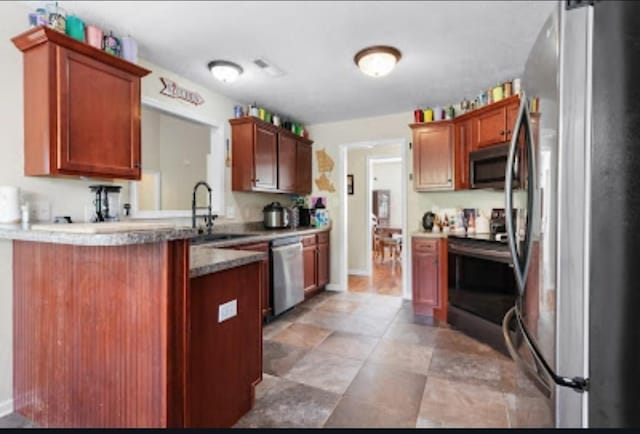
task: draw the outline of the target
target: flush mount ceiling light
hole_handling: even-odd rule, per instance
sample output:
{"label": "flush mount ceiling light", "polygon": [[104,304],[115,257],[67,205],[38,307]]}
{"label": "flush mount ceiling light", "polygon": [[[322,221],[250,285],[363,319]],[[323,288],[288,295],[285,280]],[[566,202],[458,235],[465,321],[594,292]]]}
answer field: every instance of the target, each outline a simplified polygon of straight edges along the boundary
{"label": "flush mount ceiling light", "polygon": [[381,77],[390,73],[401,58],[401,54],[399,50],[390,46],[372,46],[361,50],[354,56],[354,61],[361,71],[365,74],[374,77]]}
{"label": "flush mount ceiling light", "polygon": [[208,67],[215,78],[220,81],[227,83],[233,82],[242,74],[243,70],[240,66],[232,62],[221,60],[217,60],[209,62]]}

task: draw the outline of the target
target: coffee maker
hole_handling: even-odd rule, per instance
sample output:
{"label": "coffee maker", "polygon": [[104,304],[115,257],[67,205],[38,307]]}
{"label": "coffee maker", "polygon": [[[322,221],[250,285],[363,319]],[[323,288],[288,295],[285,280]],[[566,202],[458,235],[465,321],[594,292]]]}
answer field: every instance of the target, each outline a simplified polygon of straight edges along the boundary
{"label": "coffee maker", "polygon": [[89,187],[94,196],[93,204],[95,205],[95,213],[92,218],[91,222],[100,222],[119,221],[120,195],[121,186],[109,185],[93,185]]}

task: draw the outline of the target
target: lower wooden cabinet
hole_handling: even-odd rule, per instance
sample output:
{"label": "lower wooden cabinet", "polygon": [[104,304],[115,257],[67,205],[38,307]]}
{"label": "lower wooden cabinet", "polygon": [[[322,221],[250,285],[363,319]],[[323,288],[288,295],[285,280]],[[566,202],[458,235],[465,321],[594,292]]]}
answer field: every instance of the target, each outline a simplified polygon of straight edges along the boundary
{"label": "lower wooden cabinet", "polygon": [[447,245],[445,239],[427,239],[415,236],[412,240],[412,298],[414,313],[416,314],[432,316],[441,321],[447,321]]}
{"label": "lower wooden cabinet", "polygon": [[[261,308],[263,317],[267,317],[271,313],[270,274],[269,258],[268,256],[260,262],[260,280]],[[237,250],[259,251],[262,252],[269,253],[269,244],[265,242],[266,243],[259,243],[234,246],[230,248]]]}
{"label": "lower wooden cabinet", "polygon": [[329,231],[303,237],[302,241],[303,247],[304,277],[305,299],[310,298],[327,285],[329,281]]}

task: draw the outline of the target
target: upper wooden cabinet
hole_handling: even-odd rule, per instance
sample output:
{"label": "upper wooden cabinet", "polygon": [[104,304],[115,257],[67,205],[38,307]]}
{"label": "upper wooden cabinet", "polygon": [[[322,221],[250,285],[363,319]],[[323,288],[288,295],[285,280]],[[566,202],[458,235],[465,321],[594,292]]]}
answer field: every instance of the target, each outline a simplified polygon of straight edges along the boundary
{"label": "upper wooden cabinet", "polygon": [[232,166],[232,191],[256,191],[307,194],[311,192],[311,141],[295,135],[289,131],[254,117],[245,117],[241,118],[230,119],[233,151]]}
{"label": "upper wooden cabinet", "polygon": [[414,190],[419,191],[452,190],[454,186],[453,178],[454,172],[454,153],[453,126],[450,121],[441,121],[422,124],[412,124],[413,136],[413,170]]}
{"label": "upper wooden cabinet", "polygon": [[140,180],[141,170],[140,127],[140,78],[150,73],[150,71],[45,27],[36,27],[12,39],[13,43],[23,52],[24,74],[24,84],[25,176],[49,175],[53,176],[66,175]]}
{"label": "upper wooden cabinet", "polygon": [[300,194],[311,194],[312,188],[312,147],[310,143],[297,140],[296,143],[296,191]]}
{"label": "upper wooden cabinet", "polygon": [[470,186],[469,161],[469,152],[474,150],[475,143],[475,139],[472,119],[467,119],[463,121],[455,123],[455,190],[468,189]]}
{"label": "upper wooden cabinet", "polygon": [[519,96],[513,96],[499,102],[482,108],[473,114],[477,135],[476,147],[480,148],[510,141],[513,127],[519,106]]}

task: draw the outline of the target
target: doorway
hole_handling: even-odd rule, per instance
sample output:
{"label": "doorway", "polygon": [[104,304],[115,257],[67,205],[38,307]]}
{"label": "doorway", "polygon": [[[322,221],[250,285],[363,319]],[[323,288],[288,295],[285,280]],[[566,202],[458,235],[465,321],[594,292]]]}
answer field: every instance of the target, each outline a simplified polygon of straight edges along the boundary
{"label": "doorway", "polygon": [[404,139],[343,145],[340,158],[345,180],[345,188],[340,190],[343,215],[341,223],[343,262],[346,266],[341,271],[341,286],[350,292],[366,292],[407,298],[406,283],[406,255],[403,250],[406,245],[406,173],[406,144]]}

